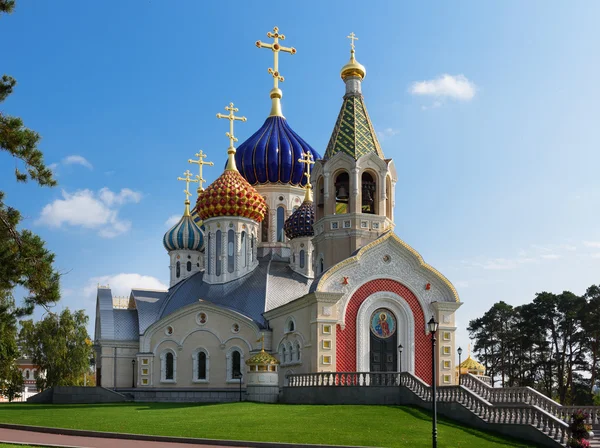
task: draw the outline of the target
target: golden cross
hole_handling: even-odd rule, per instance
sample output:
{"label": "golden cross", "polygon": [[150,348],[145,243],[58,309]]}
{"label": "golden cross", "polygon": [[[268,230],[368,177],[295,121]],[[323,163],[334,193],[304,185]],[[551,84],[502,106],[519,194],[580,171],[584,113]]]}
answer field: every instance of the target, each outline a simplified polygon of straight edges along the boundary
{"label": "golden cross", "polygon": [[278,55],[280,51],[292,54],[292,55],[296,53],[296,49],[293,47],[284,47],[279,44],[279,40],[285,40],[285,35],[279,33],[278,27],[274,27],[273,32],[268,32],[266,37],[274,39],[272,44],[261,42],[259,39],[256,43],[257,48],[267,48],[272,50],[274,54],[274,61],[273,68],[269,68],[268,71],[274,78],[274,89],[278,89],[278,81],[284,82],[284,77],[280,74],[278,66]]}
{"label": "golden cross", "polygon": [[230,103],[229,106],[225,106],[225,110],[229,111],[229,115],[226,115],[219,113],[216,114],[217,118],[221,119],[222,118],[230,120],[230,131],[225,135],[230,139],[230,144],[229,149],[234,149],[233,143],[239,141],[234,135],[234,121],[237,120],[244,122],[248,120],[244,116],[240,117],[234,116],[234,112],[238,112],[240,110],[234,107],[234,103]]}
{"label": "golden cross", "polygon": [[349,36],[346,37],[350,39],[351,39],[351,50],[353,53],[355,49],[355,45],[354,41],[359,39],[355,36],[354,32],[351,32]]}
{"label": "golden cross", "polygon": [[199,166],[199,175],[195,176],[199,184],[197,191],[199,195],[204,189],[202,184],[207,181],[202,177],[203,165],[212,166],[215,164],[212,162],[205,162],[204,159],[208,156],[201,150],[194,155],[199,159],[197,160],[189,159],[187,163],[198,164]]}
{"label": "golden cross", "polygon": [[185,207],[185,216],[189,216],[189,207],[190,203],[189,198],[189,196],[193,195],[189,192],[189,183],[192,182],[198,182],[198,180],[196,180],[192,179],[192,174],[189,170],[185,170],[187,171],[183,173],[185,177],[178,177],[177,180],[186,182],[186,188],[184,191],[185,196],[186,194]]}
{"label": "golden cross", "polygon": [[262,349],[261,349],[264,353],[264,332],[260,333],[262,334],[261,338],[258,339],[257,342],[262,342]]}
{"label": "golden cross", "polygon": [[299,162],[306,165],[305,170],[304,176],[307,178],[307,186],[309,189],[311,185],[310,182],[310,166],[315,163],[315,162],[311,153],[307,151],[303,153],[303,157],[298,159],[298,163]]}

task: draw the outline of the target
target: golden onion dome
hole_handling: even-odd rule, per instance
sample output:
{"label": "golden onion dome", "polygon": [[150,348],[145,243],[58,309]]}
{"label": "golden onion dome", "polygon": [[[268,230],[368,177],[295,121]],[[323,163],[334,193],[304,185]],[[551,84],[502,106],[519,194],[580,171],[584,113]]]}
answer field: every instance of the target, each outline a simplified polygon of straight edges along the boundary
{"label": "golden onion dome", "polygon": [[355,53],[353,49],[351,51],[351,56],[350,60],[347,64],[343,66],[340,73],[341,77],[344,81],[350,77],[359,77],[361,80],[365,78],[366,74],[366,68],[355,59]]}
{"label": "golden onion dome", "polygon": [[472,370],[478,371],[485,372],[485,367],[480,363],[475,360],[469,355],[469,357],[459,365],[461,369],[469,370],[474,371]]}
{"label": "golden onion dome", "polygon": [[276,365],[280,364],[279,360],[278,360],[272,355],[264,351],[264,349],[258,353],[249,358],[245,363],[247,365]]}
{"label": "golden onion dome", "polygon": [[263,219],[267,208],[265,199],[259,194],[255,188],[250,185],[236,169],[226,169],[223,174],[204,190],[199,196],[197,202],[197,208],[199,216],[202,220],[222,216],[236,216],[251,219],[260,223]]}

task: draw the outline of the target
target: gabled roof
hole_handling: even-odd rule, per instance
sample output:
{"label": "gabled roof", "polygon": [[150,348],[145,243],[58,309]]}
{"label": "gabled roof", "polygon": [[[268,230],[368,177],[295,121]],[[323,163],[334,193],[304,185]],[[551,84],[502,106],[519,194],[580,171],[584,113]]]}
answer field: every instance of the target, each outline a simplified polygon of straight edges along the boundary
{"label": "gabled roof", "polygon": [[381,159],[385,158],[382,151],[372,124],[366,109],[362,95],[345,95],[341,109],[325,153],[324,159],[329,159],[339,152],[343,152],[358,160],[361,156],[374,151]]}

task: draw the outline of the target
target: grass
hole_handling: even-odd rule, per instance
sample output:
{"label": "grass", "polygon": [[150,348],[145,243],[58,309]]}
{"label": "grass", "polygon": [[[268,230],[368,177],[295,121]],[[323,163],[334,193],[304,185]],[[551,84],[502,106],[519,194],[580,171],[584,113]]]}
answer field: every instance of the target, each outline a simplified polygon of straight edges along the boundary
{"label": "grass", "polygon": [[[95,405],[62,405],[0,404],[0,422],[53,427],[129,433],[204,438],[299,443],[393,447],[425,447],[431,444],[431,414],[418,408],[394,406],[338,406],[260,404],[244,402],[223,404],[130,403]],[[438,423],[438,448],[479,447],[532,447],[521,442],[462,426],[452,421],[440,419]]]}

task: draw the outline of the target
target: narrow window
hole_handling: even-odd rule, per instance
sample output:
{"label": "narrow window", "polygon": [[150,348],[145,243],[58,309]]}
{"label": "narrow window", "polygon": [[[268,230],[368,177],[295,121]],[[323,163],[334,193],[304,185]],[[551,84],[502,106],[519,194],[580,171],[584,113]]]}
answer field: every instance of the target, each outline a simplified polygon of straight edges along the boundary
{"label": "narrow window", "polygon": [[216,255],[215,260],[216,266],[215,273],[217,277],[221,275],[221,271],[222,249],[222,234],[221,230],[217,230],[216,235]]}
{"label": "narrow window", "polygon": [[292,320],[291,319],[288,325],[288,331],[293,332],[295,330],[294,321]]}
{"label": "narrow window", "polygon": [[241,250],[242,266],[245,267],[247,266],[247,246],[246,233],[244,230],[241,235]]}
{"label": "narrow window", "polygon": [[301,359],[301,352],[300,345],[298,342],[296,346],[297,354],[297,360],[300,361]]}
{"label": "narrow window", "polygon": [[203,352],[199,352],[198,355],[198,367],[197,365],[198,371],[198,380],[206,380],[206,354]]}
{"label": "narrow window", "polygon": [[179,278],[181,273],[181,266],[180,261],[177,261],[176,266],[176,277]]}
{"label": "narrow window", "polygon": [[191,272],[192,268],[192,264],[191,261],[188,261],[187,264],[187,271],[190,272]]}
{"label": "narrow window", "polygon": [[278,207],[277,210],[277,242],[283,242],[284,240],[284,231],[285,215],[285,211],[284,207]]}
{"label": "narrow window", "polygon": [[393,219],[392,214],[393,214],[392,207],[392,193],[391,180],[389,176],[387,176],[386,179],[386,212],[387,218],[392,219]]}
{"label": "narrow window", "polygon": [[365,171],[362,175],[362,204],[361,213],[374,214],[376,213],[376,205],[375,207],[376,199],[376,184],[371,174]]}
{"label": "narrow window", "polygon": [[212,262],[211,255],[212,257],[211,242],[211,235],[209,232],[208,236],[207,249],[207,261],[206,259],[207,266],[207,273],[210,275],[212,272],[211,266]]}
{"label": "narrow window", "polygon": [[284,363],[286,362],[286,350],[284,346],[282,349],[282,351],[281,362]]}
{"label": "narrow window", "polygon": [[228,255],[227,253],[228,259],[228,272],[233,274],[234,270],[234,260],[235,262],[234,253],[234,245],[235,235],[234,231],[230,229],[228,232]]}
{"label": "narrow window", "polygon": [[233,379],[238,378],[240,377],[241,371],[241,357],[240,352],[236,350],[232,354],[232,375]]}
{"label": "narrow window", "polygon": [[270,215],[268,207],[267,208],[262,222],[261,233],[261,241],[264,242],[268,242],[269,240],[269,227]]}
{"label": "narrow window", "polygon": [[335,191],[336,201],[335,214],[343,214],[348,213],[349,193],[349,176],[347,172],[342,172],[337,175],[335,182]]}
{"label": "narrow window", "polygon": [[172,353],[168,352],[166,355],[165,362],[165,379],[168,380],[173,380],[174,378],[174,357]]}
{"label": "narrow window", "polygon": [[305,252],[306,251],[302,250],[300,252],[300,268],[302,268],[302,270],[305,266]]}
{"label": "narrow window", "polygon": [[324,262],[323,258],[320,258],[319,263],[319,273],[323,273],[324,269]]}
{"label": "narrow window", "polygon": [[254,260],[254,251],[255,241],[255,237],[253,234],[251,240],[251,245],[250,258],[251,264]]}

